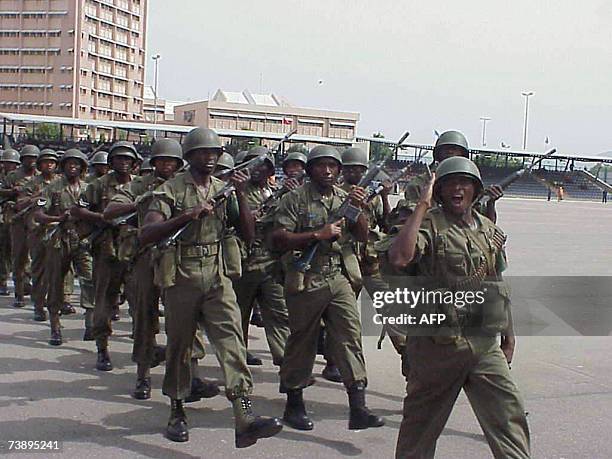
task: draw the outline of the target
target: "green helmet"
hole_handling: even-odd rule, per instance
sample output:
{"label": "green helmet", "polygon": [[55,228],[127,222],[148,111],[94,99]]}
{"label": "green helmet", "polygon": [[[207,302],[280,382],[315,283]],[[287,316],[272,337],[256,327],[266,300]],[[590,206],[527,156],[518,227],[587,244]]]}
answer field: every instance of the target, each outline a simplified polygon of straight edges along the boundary
{"label": "green helmet", "polygon": [[154,165],[155,159],[161,157],[178,159],[179,163],[179,169],[184,165],[183,155],[183,151],[181,146],[179,142],[175,139],[163,138],[155,142],[152,148],[152,152],[150,162]]}
{"label": "green helmet", "polygon": [[217,168],[228,169],[232,169],[234,166],[234,158],[228,153],[223,153],[219,158],[217,164]]}
{"label": "green helmet", "polygon": [[284,160],[283,161],[283,166],[290,161],[297,161],[301,162],[305,166],[307,162],[307,155],[302,152],[298,151],[294,151],[289,153],[288,153]]}
{"label": "green helmet", "polygon": [[113,144],[110,148],[108,156],[108,162],[110,163],[113,157],[119,156],[123,156],[128,157],[134,160],[138,160],[138,154],[135,147],[131,142],[123,141],[118,141]]}
{"label": "green helmet", "polygon": [[355,147],[351,147],[344,150],[341,157],[343,166],[359,166],[368,167],[368,162],[367,155],[365,151],[359,148]]}
{"label": "green helmet", "polygon": [[20,154],[20,158],[28,157],[32,157],[36,158],[39,156],[40,152],[39,148],[37,146],[33,145],[26,145],[21,149]]}
{"label": "green helmet", "polygon": [[469,153],[469,146],[466,138],[461,132],[452,130],[450,131],[446,131],[439,136],[435,144],[434,149],[434,157],[436,154],[436,150],[443,146],[448,146],[446,145],[455,146],[461,148],[465,150],[466,158]]}
{"label": "green helmet", "polygon": [[235,164],[238,165],[242,163],[248,153],[248,151],[241,151],[237,153],[234,159]]}
{"label": "green helmet", "polygon": [[266,156],[266,160],[272,168],[275,168],[275,160],[273,156],[268,148],[263,146],[257,146],[250,149],[243,160],[246,161],[259,156],[264,155]]}
{"label": "green helmet", "polygon": [[43,149],[37,159],[37,164],[43,160],[45,159],[57,161],[59,160],[59,157],[55,151],[51,149]]}
{"label": "green helmet", "polygon": [[309,153],[307,157],[307,166],[312,162],[317,159],[322,158],[330,158],[335,159],[342,166],[342,162],[341,155],[335,147],[327,145],[318,145],[312,149]]}
{"label": "green helmet", "polygon": [[65,162],[69,159],[76,159],[80,161],[82,166],[82,172],[86,171],[88,166],[87,156],[82,152],[79,149],[73,148],[66,151],[59,161],[59,165],[60,169],[63,169]]}
{"label": "green helmet", "polygon": [[21,163],[20,158],[20,153],[15,150],[10,148],[3,151],[0,161],[5,162],[11,162],[16,164],[20,164]]}
{"label": "green helmet", "polygon": [[100,165],[107,165],[108,163],[108,152],[102,150],[97,152],[96,152],[91,159],[89,163],[91,166]]}
{"label": "green helmet", "polygon": [[152,165],[151,164],[151,159],[153,158],[147,158],[145,159],[144,159],[139,169],[140,172],[147,171],[153,171],[154,169]]}
{"label": "green helmet", "polygon": [[474,162],[469,159],[464,157],[457,156],[445,159],[439,164],[436,170],[436,177],[434,185],[434,197],[438,194],[439,187],[445,178],[454,175],[459,175],[467,177],[473,180],[476,185],[474,200],[480,194],[484,187],[479,169]]}
{"label": "green helmet", "polygon": [[218,150],[220,155],[222,152],[223,146],[219,137],[214,130],[198,127],[190,131],[185,137],[182,144],[183,156],[185,159],[191,151],[198,149],[213,149]]}
{"label": "green helmet", "polygon": [[287,150],[287,154],[297,152],[306,155],[308,154],[308,148],[303,144],[298,144],[292,144]]}

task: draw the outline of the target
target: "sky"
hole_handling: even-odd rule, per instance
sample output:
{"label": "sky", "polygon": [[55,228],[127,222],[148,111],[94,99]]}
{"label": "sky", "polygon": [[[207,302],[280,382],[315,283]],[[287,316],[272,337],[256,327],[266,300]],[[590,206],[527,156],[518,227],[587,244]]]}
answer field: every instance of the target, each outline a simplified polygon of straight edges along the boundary
{"label": "sky", "polygon": [[[502,141],[514,149],[522,149],[525,99],[520,92],[534,91],[529,100],[528,151],[544,151],[546,137],[560,154],[593,155],[612,149],[612,2],[604,0],[515,0],[511,1],[480,0],[374,1],[352,0],[218,0],[149,0],[147,55],[159,54],[159,96],[172,100],[205,100],[219,88],[231,91],[273,92],[299,106],[360,112],[358,135],[369,136],[378,131],[395,141],[408,129],[411,142],[433,143],[435,130],[457,129],[465,133],[473,147],[482,145],[482,116],[490,117],[486,130],[487,147],[498,148]],[[148,57],[147,82],[153,83],[153,64]]]}

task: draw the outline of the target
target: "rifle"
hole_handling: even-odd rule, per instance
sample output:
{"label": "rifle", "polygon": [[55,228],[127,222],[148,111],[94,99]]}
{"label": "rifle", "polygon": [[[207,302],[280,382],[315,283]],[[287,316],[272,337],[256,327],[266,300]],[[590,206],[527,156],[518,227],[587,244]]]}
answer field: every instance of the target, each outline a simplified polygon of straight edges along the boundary
{"label": "rifle", "polygon": [[[216,193],[208,202],[215,209],[228,199],[235,190],[234,184],[226,184],[223,188]],[[164,250],[175,244],[178,238],[185,230],[189,228],[193,221],[193,220],[186,223],[178,229],[171,235],[156,245],[159,250]],[[227,173],[246,168],[248,170],[249,170],[263,163],[266,159],[266,155],[260,155],[232,169],[223,172]]]}
{"label": "rifle", "polygon": [[[253,214],[258,218],[268,213],[274,202],[275,202],[283,195],[288,191],[284,186],[276,190],[267,198],[264,201],[258,208],[253,211]],[[301,180],[305,175],[305,171],[302,171],[299,175],[293,178],[297,180]]]}
{"label": "rifle", "polygon": [[[343,218],[347,218],[352,222],[356,222],[361,212],[361,210],[351,204],[348,195],[337,211],[332,214],[328,219],[327,224],[333,223]],[[312,262],[322,241],[316,241],[307,248],[302,254],[300,258],[295,261],[295,266],[296,270],[303,273],[310,270]],[[382,170],[382,163],[377,163],[368,170],[362,178],[357,186],[364,188],[368,186]]]}
{"label": "rifle", "polygon": [[230,169],[220,171],[214,174],[214,177],[219,178],[243,169],[251,170],[254,166],[254,164],[258,165],[262,163],[265,159],[265,155],[261,155],[255,157],[236,166]]}
{"label": "rifle", "polygon": [[297,133],[298,129],[296,128],[286,134],[280,141],[275,150],[274,154],[275,156],[281,152],[282,147],[286,141],[288,141],[290,137],[291,137]]}
{"label": "rifle", "polygon": [[87,244],[92,245],[97,238],[101,236],[104,232],[110,228],[115,228],[121,225],[126,224],[129,220],[137,215],[137,211],[130,212],[131,213],[117,217],[107,222],[105,226],[96,229],[86,238]]}
{"label": "rifle", "polygon": [[31,203],[25,208],[15,214],[13,218],[16,219],[23,217],[36,207],[41,207],[45,205],[46,203],[46,199],[39,199],[36,201]]}
{"label": "rifle", "polygon": [[[530,174],[534,167],[539,164],[545,159],[551,156],[556,152],[556,148],[553,148],[545,153],[544,155],[537,160],[534,160],[528,168],[523,168],[516,171],[503,178],[500,182],[495,185],[499,186],[503,190],[507,189],[510,185],[519,179],[526,174]],[[491,198],[487,195],[485,195],[480,198],[479,203],[482,207],[483,206],[487,205]]]}

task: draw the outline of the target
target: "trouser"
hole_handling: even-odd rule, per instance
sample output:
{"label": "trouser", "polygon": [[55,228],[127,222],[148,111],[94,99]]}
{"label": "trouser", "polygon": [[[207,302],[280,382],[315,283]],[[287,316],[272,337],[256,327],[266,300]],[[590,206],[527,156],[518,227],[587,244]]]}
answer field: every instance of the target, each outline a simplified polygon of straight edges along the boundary
{"label": "trouser", "polygon": [[508,365],[495,337],[477,337],[463,338],[454,344],[436,344],[430,336],[408,337],[406,351],[410,357],[402,420],[396,448],[396,458],[434,458],[436,442],[442,432],[461,389],[465,392],[495,458],[528,458],[530,447],[529,433],[523,402],[517,387],[510,376]]}
{"label": "trouser", "polygon": [[94,267],[93,271],[94,277],[95,299],[95,304],[93,320],[93,333],[99,348],[105,348],[108,342],[108,338],[112,333],[111,319],[117,296],[126,273],[127,265],[110,256],[99,254],[94,254]]}
{"label": "trouser", "polygon": [[224,375],[227,399],[232,400],[250,393],[252,389],[252,378],[246,363],[246,350],[243,337],[240,312],[230,280],[223,274],[219,273],[219,256],[201,258],[183,258],[176,275],[176,285],[164,290],[165,319],[167,339],[166,362],[166,371],[163,383],[163,393],[174,399],[183,399],[191,393],[192,370],[190,363],[192,356],[192,346],[198,325],[202,326],[215,349],[217,358]]}
{"label": "trouser", "polygon": [[51,314],[58,314],[64,302],[65,292],[65,279],[72,266],[79,279],[81,288],[80,303],[82,308],[90,310],[94,309],[94,288],[92,280],[92,263],[91,258],[85,246],[79,240],[77,234],[53,241],[46,249],[46,262],[45,267],[47,272],[48,290],[48,309]]}
{"label": "trouser", "polygon": [[[64,303],[70,303],[70,299],[74,292],[74,273],[71,265],[70,268],[65,277],[64,284]],[[90,261],[91,263],[91,256]]]}
{"label": "trouser", "polygon": [[304,388],[308,385],[312,372],[317,350],[317,344],[322,318],[325,323],[328,338],[333,345],[326,347],[326,351],[330,351],[339,370],[346,388],[357,382],[367,383],[365,364],[361,341],[361,326],[355,294],[347,278],[340,273],[319,280],[318,287],[306,290],[296,294],[287,294],[286,299],[289,315],[290,335],[288,339],[280,374],[281,384],[290,390]]}
{"label": "trouser", "polygon": [[286,344],[289,334],[289,322],[283,287],[271,273],[263,270],[245,271],[243,275],[234,285],[237,300],[242,316],[242,326],[244,341],[248,344],[248,329],[255,299],[260,306],[267,340],[274,362],[279,365],[282,361]]}
{"label": "trouser", "polygon": [[34,304],[35,310],[43,310],[47,298],[48,284],[46,264],[47,263],[46,256],[47,246],[38,235],[35,235],[31,233],[28,239],[29,248],[31,256],[32,278],[32,289],[31,298]]}
{"label": "trouser", "polygon": [[23,220],[19,219],[11,224],[10,228],[11,236],[11,252],[13,263],[13,274],[15,281],[15,298],[23,298],[24,294],[24,289],[25,283],[30,281],[30,274],[29,255],[27,237],[28,237]]}
{"label": "trouser", "polygon": [[[137,256],[136,260],[126,283],[126,292],[129,301],[133,306],[133,340],[132,361],[140,365],[150,366],[153,360],[156,337],[160,330],[159,323],[159,309],[160,289],[154,285],[153,261],[149,252]],[[205,357],[205,348],[201,333],[199,329],[194,339],[192,354],[192,358],[201,359]]]}
{"label": "trouser", "polygon": [[11,247],[10,228],[8,224],[4,223],[0,223],[0,285],[5,286],[8,280],[11,270]]}

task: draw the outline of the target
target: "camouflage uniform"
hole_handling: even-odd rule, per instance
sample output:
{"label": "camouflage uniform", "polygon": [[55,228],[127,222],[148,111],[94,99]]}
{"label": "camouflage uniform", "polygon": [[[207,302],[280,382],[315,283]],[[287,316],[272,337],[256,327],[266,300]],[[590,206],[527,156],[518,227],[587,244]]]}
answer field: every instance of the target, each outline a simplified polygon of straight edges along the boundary
{"label": "camouflage uniform", "polygon": [[[6,221],[5,215],[7,210],[7,204],[5,203],[0,208],[0,286],[6,287],[9,276],[11,272],[11,246],[9,225]],[[6,179],[6,175],[3,170],[0,174],[0,183],[4,183]]]}
{"label": "camouflage uniform", "polygon": [[[289,321],[281,280],[282,276],[280,263],[270,252],[265,239],[272,227],[272,211],[256,222],[256,232],[254,241],[246,248],[246,256],[242,261],[242,276],[233,284],[237,299],[242,315],[242,325],[245,343],[248,341],[248,327],[255,299],[261,307],[267,340],[275,365],[280,365],[283,360],[284,351],[289,333]],[[250,182],[245,192],[251,211],[256,211],[273,192],[268,186],[262,188]]]}

